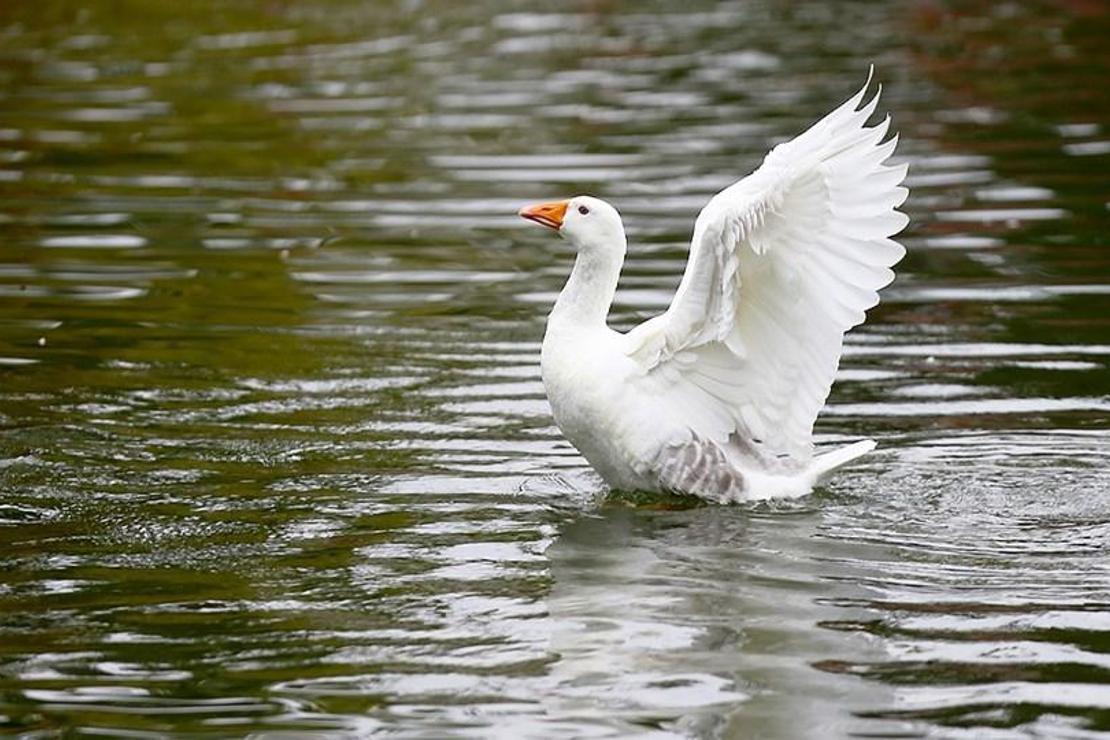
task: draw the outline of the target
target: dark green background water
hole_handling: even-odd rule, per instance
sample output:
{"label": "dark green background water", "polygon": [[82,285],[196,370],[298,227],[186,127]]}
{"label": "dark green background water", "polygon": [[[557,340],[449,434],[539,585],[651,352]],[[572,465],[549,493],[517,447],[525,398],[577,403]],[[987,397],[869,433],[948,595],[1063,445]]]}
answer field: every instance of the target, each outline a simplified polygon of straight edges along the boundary
{"label": "dark green background water", "polygon": [[[1105,3],[588,2],[216,2],[6,0],[0,21],[0,729],[33,737],[90,735],[503,737],[940,735],[945,737],[1080,736],[1110,730],[1110,19]],[[552,425],[538,376],[538,349],[547,309],[570,266],[564,245],[513,215],[527,201],[593,191],[623,209],[632,245],[613,320],[622,329],[665,308],[682,268],[693,217],[707,198],[859,87],[873,61],[910,170],[908,256],[867,325],[850,335],[840,378],[818,427],[822,442],[874,435],[882,448],[815,496],[786,506],[670,508],[599,497],[600,485]]]}

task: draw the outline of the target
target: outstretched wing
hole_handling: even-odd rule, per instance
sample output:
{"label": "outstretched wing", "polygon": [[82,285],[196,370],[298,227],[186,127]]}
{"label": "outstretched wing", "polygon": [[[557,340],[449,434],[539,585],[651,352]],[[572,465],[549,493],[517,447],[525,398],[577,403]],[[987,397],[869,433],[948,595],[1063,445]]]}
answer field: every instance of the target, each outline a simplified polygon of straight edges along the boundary
{"label": "outstretched wing", "polygon": [[907,165],[884,165],[895,149],[897,136],[883,143],[890,117],[871,128],[864,125],[876,106],[879,93],[861,106],[871,78],[858,93],[798,137],[775,147],[755,172],[716,195],[701,212],[696,223],[688,265],[673,302],[665,313],[628,333],[628,353],[642,363],[649,376],[659,376],[684,399],[697,398],[699,408],[714,407],[703,428],[691,428],[696,435],[720,439],[736,430],[761,442],[764,451],[805,461],[811,455],[813,424],[828,395],[839,362],[844,332],[865,320],[865,311],[878,303],[878,290],[893,281],[892,266],[904,256],[905,248],[890,238],[904,228],[909,219],[897,210],[909,193],[902,185]]}

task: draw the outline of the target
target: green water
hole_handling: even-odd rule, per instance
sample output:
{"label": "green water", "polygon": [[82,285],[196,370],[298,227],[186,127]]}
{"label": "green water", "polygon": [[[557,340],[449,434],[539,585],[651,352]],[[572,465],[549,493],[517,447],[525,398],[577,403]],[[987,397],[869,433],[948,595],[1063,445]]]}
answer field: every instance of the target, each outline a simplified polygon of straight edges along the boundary
{"label": "green water", "polygon": [[[10,0],[0,6],[0,733],[29,736],[488,737],[1086,737],[1110,730],[1110,54],[1110,15],[1100,3],[981,3],[567,2],[88,2]],[[649,497],[605,497],[598,480],[553,426],[539,380],[538,351],[546,313],[570,266],[565,245],[514,216],[522,203],[592,191],[622,209],[632,244],[612,323],[624,329],[664,309],[678,281],[694,215],[711,194],[752,169],[771,145],[798,132],[861,85],[873,61],[910,170],[908,257],[866,325],[850,335],[838,382],[817,430],[822,443],[873,435],[881,449],[812,497],[788,504],[720,508]]]}

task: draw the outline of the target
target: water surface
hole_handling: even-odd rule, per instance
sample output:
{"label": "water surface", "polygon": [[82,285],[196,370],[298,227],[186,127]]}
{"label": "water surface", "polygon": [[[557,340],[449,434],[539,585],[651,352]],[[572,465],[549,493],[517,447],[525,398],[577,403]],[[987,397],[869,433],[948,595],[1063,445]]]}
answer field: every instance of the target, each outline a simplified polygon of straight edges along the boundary
{"label": "water surface", "polygon": [[[512,737],[1090,736],[1110,729],[1110,311],[1110,97],[1109,17],[1100,5],[706,2],[575,2],[543,9],[517,2],[101,3],[46,1],[5,3],[0,18],[0,728],[30,737],[82,735]],[[592,191],[623,211],[632,246],[611,321],[624,329],[664,309],[678,280],[694,215],[707,198],[861,85],[873,61],[910,170],[908,257],[866,325],[850,335],[838,382],[817,428],[822,444],[875,436],[881,449],[807,500],[754,507],[705,507],[648,497],[606,497],[586,464],[553,427],[539,378],[538,351],[546,313],[570,266],[565,245],[514,217],[521,203]]]}

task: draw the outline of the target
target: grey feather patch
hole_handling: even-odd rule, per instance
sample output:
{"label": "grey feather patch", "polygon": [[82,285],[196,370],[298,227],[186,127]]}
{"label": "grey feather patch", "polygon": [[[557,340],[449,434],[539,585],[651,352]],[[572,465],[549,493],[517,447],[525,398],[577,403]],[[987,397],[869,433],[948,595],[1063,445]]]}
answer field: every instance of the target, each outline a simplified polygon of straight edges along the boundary
{"label": "grey feather patch", "polygon": [[734,502],[744,499],[746,489],[744,475],[733,465],[724,449],[716,443],[695,435],[688,441],[665,448],[657,459],[656,474],[662,486],[669,491],[693,495],[721,502]]}

